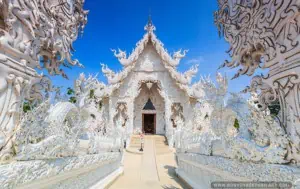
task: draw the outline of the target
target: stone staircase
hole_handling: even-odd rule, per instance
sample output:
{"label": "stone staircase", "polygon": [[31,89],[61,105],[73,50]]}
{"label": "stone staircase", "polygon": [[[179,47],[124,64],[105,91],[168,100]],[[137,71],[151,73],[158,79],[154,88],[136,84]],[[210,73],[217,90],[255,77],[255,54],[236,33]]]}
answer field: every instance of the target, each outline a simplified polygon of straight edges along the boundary
{"label": "stone staircase", "polygon": [[157,135],[153,135],[152,138],[153,136],[155,140],[156,154],[159,155],[171,153],[174,151],[169,148],[167,140],[165,136]]}
{"label": "stone staircase", "polygon": [[[168,146],[167,140],[165,136],[159,135],[145,135],[145,140],[146,138],[150,138],[154,139],[155,143],[156,150],[156,154],[159,155],[163,154],[172,153],[173,151]],[[130,153],[142,154],[144,152],[140,152],[139,150],[141,146],[140,136],[138,135],[132,135],[130,140],[130,144],[127,148],[126,151]]]}
{"label": "stone staircase", "polygon": [[140,136],[138,135],[132,135],[131,138],[130,142],[130,146],[128,147],[136,148],[140,148],[141,144]]}
{"label": "stone staircase", "polygon": [[139,151],[140,147],[141,147],[141,143],[140,136],[138,135],[132,135],[130,140],[130,144],[126,149],[127,152],[132,153],[138,154],[142,154],[144,152]]}

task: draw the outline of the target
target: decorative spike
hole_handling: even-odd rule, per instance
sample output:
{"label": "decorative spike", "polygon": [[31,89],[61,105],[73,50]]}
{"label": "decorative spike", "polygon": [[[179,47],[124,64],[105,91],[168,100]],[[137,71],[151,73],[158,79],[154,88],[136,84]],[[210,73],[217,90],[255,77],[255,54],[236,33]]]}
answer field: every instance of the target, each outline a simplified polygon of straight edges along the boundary
{"label": "decorative spike", "polygon": [[245,94],[249,92],[250,92],[250,87],[248,85],[246,88],[239,92],[240,93]]}
{"label": "decorative spike", "polygon": [[236,73],[233,78],[230,79],[233,80],[239,77],[240,74],[238,73]]}

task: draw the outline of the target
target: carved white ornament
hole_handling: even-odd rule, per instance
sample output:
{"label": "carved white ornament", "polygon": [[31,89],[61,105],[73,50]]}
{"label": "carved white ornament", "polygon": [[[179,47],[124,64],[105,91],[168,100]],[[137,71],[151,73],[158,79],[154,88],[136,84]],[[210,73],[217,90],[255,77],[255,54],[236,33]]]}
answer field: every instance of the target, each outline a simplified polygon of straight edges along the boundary
{"label": "carved white ornament", "polygon": [[253,77],[251,84],[245,91],[256,92],[259,94],[258,99],[263,111],[274,101],[279,100],[281,109],[280,114],[280,123],[284,128],[289,140],[288,157],[289,161],[300,161],[300,148],[298,127],[300,123],[300,101],[299,88],[300,58],[299,54],[300,50],[299,46],[300,26],[300,8],[298,0],[264,0],[266,1],[256,0],[247,1],[239,0],[225,0],[219,1],[219,9],[215,14],[215,22],[220,32],[230,44],[230,49],[231,61],[226,61],[221,67],[227,66],[231,68],[240,67],[234,78],[244,74],[252,76],[258,68],[268,68],[269,72],[264,76],[257,76]]}

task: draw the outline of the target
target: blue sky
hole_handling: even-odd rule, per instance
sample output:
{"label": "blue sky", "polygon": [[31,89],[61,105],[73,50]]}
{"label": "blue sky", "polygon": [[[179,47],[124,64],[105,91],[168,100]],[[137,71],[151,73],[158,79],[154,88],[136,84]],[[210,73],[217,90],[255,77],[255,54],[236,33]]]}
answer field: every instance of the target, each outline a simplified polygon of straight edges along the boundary
{"label": "blue sky", "polygon": [[[53,77],[54,85],[67,87],[72,86],[74,81],[81,72],[94,74],[99,73],[99,80],[106,81],[100,70],[100,63],[106,63],[114,72],[122,69],[120,64],[111,51],[110,48],[119,48],[131,52],[135,45],[142,37],[145,32],[144,27],[148,20],[149,10],[151,13],[153,22],[157,29],[155,33],[165,46],[171,53],[180,49],[189,49],[187,56],[183,59],[177,69],[182,72],[186,70],[195,63],[199,63],[199,72],[194,81],[199,79],[201,75],[210,75],[214,79],[218,67],[228,56],[225,52],[230,47],[224,40],[218,36],[218,31],[214,24],[213,12],[217,9],[217,0],[191,0],[187,1],[177,0],[133,0],[129,1],[121,0],[86,0],[85,5],[85,9],[90,10],[88,17],[88,23],[84,31],[83,36],[78,38],[74,45],[76,50],[73,57],[78,59],[86,68],[64,68],[70,79],[66,80],[59,76]],[[250,78],[243,76],[237,79],[229,81],[229,91],[234,92],[239,92],[249,84]],[[229,78],[233,77],[235,70],[231,70],[227,68],[223,68],[220,72],[225,73]]]}

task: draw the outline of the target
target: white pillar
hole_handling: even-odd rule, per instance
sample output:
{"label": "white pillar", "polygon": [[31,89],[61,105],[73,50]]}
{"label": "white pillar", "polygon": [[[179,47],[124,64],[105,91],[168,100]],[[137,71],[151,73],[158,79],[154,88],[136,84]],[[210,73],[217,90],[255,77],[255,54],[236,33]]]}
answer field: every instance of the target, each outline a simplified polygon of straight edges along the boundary
{"label": "white pillar", "polygon": [[14,154],[12,148],[14,144],[14,134],[17,129],[20,120],[20,116],[23,112],[22,108],[22,104],[28,90],[32,81],[37,77],[35,70],[27,66],[19,61],[13,59],[1,53],[0,62],[0,162],[5,162],[10,160]]}

